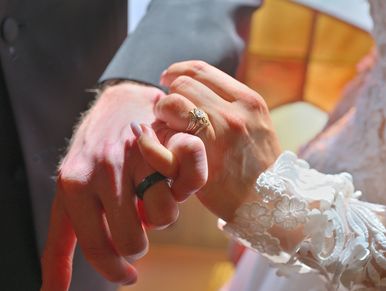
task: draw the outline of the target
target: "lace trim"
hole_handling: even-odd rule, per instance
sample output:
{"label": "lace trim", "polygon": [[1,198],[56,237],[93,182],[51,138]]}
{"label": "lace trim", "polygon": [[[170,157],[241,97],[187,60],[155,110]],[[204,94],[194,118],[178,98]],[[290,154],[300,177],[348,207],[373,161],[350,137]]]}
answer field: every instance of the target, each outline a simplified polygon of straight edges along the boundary
{"label": "lace trim", "polygon": [[[270,169],[260,175],[256,182],[257,201],[246,203],[237,209],[234,219],[228,223],[220,221],[219,226],[245,245],[260,252],[272,260],[286,274],[291,272],[302,273],[311,271],[320,273],[326,280],[327,288],[334,291],[342,284],[348,288],[363,286],[386,286],[386,278],[380,275],[386,273],[386,229],[382,221],[385,216],[385,206],[358,201],[361,191],[354,191],[351,174],[343,173],[333,175],[323,174],[309,167],[308,163],[290,152],[284,152]],[[291,242],[285,238],[300,232],[299,242],[288,246]],[[282,245],[286,246],[285,252]]]}

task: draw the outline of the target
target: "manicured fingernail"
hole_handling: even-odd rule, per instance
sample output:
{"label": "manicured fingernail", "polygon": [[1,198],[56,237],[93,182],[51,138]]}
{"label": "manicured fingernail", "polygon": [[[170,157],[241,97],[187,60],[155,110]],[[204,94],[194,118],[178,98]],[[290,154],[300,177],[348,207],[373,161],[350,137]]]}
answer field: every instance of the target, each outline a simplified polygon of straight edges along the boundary
{"label": "manicured fingernail", "polygon": [[130,125],[133,132],[136,137],[139,138],[143,133],[142,129],[141,128],[138,124],[139,123],[133,122],[132,121]]}

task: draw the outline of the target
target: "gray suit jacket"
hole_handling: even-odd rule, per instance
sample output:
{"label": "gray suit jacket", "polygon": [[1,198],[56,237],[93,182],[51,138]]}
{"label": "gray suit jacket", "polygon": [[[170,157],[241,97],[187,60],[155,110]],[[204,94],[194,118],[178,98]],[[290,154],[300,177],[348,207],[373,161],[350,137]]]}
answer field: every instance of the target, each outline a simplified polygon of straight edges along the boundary
{"label": "gray suit jacket", "polygon": [[[101,80],[120,78],[137,80],[157,84],[160,74],[167,66],[176,61],[190,59],[202,59],[217,66],[230,73],[235,72],[243,43],[237,32],[239,20],[248,15],[258,7],[260,0],[154,0],[150,5],[147,13],[134,33],[126,38],[127,8],[126,0],[37,0],[33,1],[17,0],[0,0],[0,20],[3,24],[0,45],[1,66],[14,113],[27,169],[38,248],[41,253],[46,237],[51,203],[54,192],[53,176],[57,162],[65,147],[65,138],[71,136],[73,124],[93,97],[85,90],[94,87],[98,79],[102,75]],[[90,268],[78,253],[75,262],[72,290],[84,291],[113,290],[114,286],[106,282]],[[107,65],[107,70],[102,74]]]}

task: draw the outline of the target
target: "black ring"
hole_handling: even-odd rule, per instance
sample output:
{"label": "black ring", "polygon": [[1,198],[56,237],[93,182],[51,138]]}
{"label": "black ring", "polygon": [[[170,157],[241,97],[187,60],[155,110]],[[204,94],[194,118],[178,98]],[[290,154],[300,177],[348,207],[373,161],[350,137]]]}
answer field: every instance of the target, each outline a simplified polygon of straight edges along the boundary
{"label": "black ring", "polygon": [[141,200],[143,200],[144,195],[145,191],[151,187],[153,185],[160,181],[167,179],[167,178],[160,173],[159,172],[155,172],[150,175],[144,178],[141,183],[137,186],[135,192],[136,192],[136,196]]}

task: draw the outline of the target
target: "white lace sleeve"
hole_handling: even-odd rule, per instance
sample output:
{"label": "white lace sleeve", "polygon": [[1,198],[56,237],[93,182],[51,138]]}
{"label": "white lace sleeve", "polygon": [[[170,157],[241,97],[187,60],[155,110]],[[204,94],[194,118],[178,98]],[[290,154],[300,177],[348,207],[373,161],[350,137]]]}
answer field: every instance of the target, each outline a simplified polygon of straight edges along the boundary
{"label": "white lace sleeve", "polygon": [[362,193],[354,190],[351,174],[343,173],[333,175],[323,174],[309,167],[308,163],[290,152],[285,152],[278,159],[272,167],[260,175],[256,183],[256,202],[248,202],[238,208],[232,221],[228,223],[220,221],[220,227],[245,245],[258,251],[273,261],[275,265],[284,268],[287,273],[289,268],[301,273],[313,271],[318,272],[325,278],[328,285],[328,290],[336,290],[341,283],[346,287],[350,288],[354,286],[386,286],[386,256],[386,229],[384,225],[385,210],[384,206],[364,202],[357,199]]}

